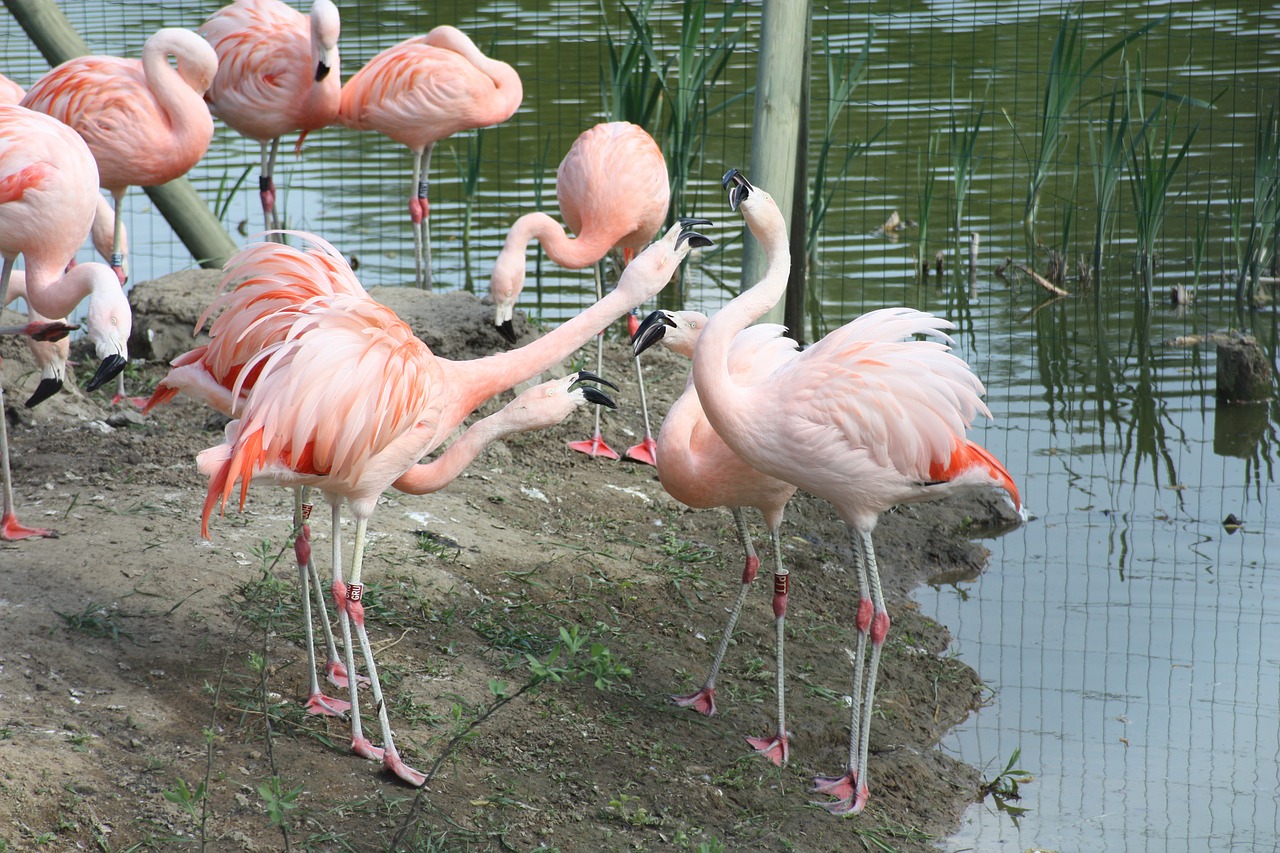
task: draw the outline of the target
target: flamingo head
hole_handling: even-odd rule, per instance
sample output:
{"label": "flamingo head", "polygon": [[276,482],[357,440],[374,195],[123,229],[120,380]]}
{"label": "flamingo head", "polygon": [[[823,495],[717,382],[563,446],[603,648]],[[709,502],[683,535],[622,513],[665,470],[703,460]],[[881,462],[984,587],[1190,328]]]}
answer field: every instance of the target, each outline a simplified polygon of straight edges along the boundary
{"label": "flamingo head", "polygon": [[664,235],[653,242],[626,267],[614,291],[624,293],[632,304],[639,304],[662,290],[669,282],[682,261],[693,249],[714,246],[713,240],[695,230],[697,226],[713,224],[708,220],[703,219],[681,218]]}
{"label": "flamingo head", "polygon": [[148,44],[164,46],[169,54],[175,59],[178,74],[197,94],[203,96],[208,89],[217,73],[218,63],[217,55],[212,46],[202,37],[192,31],[181,28],[164,28],[156,32],[147,40]]}
{"label": "flamingo head", "polygon": [[92,276],[88,308],[85,322],[88,338],[94,344],[97,355],[102,361],[90,382],[86,384],[86,390],[94,390],[119,374],[128,363],[127,343],[131,332],[132,317],[128,301],[113,270],[100,262],[77,265],[76,270]]}
{"label": "flamingo head", "polygon": [[337,6],[330,0],[315,0],[310,11],[310,20],[313,58],[316,62],[315,81],[319,82],[338,69],[339,63],[338,41],[340,32],[340,18]]}
{"label": "flamingo head", "polygon": [[705,327],[708,318],[699,312],[657,310],[648,315],[632,337],[633,351],[637,356],[645,350],[659,342],[668,349],[687,357],[692,357],[697,338]]}
{"label": "flamingo head", "polygon": [[520,394],[502,410],[501,415],[506,424],[505,432],[523,432],[547,428],[561,422],[579,407],[588,403],[616,409],[616,404],[601,389],[582,383],[591,382],[602,384],[617,391],[617,386],[587,371],[579,371],[556,380],[552,380],[533,387]]}
{"label": "flamingo head", "polygon": [[500,254],[494,265],[490,282],[490,297],[495,306],[495,324],[504,337],[513,345],[516,341],[513,319],[516,302],[525,282],[525,260],[523,252],[517,254],[504,252]]}

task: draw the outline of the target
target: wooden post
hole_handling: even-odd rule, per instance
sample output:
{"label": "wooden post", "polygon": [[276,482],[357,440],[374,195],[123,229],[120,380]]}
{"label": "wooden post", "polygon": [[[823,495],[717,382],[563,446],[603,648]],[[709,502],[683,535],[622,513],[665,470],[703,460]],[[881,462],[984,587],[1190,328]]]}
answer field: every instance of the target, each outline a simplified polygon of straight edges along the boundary
{"label": "wooden post", "polygon": [[[803,60],[810,0],[765,0],[762,22],[753,121],[752,147],[747,178],[773,195],[787,223],[791,223],[800,115],[801,81],[805,70]],[[749,236],[745,240],[742,289],[752,287],[763,275],[765,264],[758,243]],[[784,309],[780,303],[761,320],[767,322],[783,323]],[[804,262],[796,256],[797,247],[792,245],[792,265]]]}
{"label": "wooden post", "polygon": [[[236,244],[185,177],[163,185],[143,188],[200,266],[219,269],[237,249]],[[6,7],[52,67],[74,57],[89,54],[89,48],[53,0],[4,0]]]}
{"label": "wooden post", "polygon": [[799,117],[797,132],[798,142],[794,165],[794,178],[790,240],[792,263],[786,292],[783,300],[785,324],[794,340],[804,345],[807,338],[805,315],[807,296],[808,257],[806,252],[808,228],[808,147],[809,129],[812,26],[811,17],[806,15],[805,47],[803,52]]}

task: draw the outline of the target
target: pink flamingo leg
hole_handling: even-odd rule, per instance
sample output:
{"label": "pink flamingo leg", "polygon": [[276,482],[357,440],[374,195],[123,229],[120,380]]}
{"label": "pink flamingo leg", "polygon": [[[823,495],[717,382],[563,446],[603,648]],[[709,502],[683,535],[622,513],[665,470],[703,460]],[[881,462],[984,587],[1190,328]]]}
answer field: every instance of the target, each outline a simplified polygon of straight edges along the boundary
{"label": "pink flamingo leg", "polygon": [[782,567],[779,532],[775,529],[770,531],[775,560],[773,609],[776,629],[776,659],[777,727],[774,735],[767,738],[759,737],[747,738],[749,744],[757,751],[779,766],[785,766],[789,760],[789,737],[785,723],[785,663],[784,646],[785,616],[789,591],[789,571]]}
{"label": "pink flamingo leg", "polygon": [[[867,766],[874,691],[880,655],[890,622],[885,606],[870,533],[860,531],[854,534],[853,550],[860,591],[860,599],[857,617],[858,640],[854,658],[854,687],[852,692],[849,757],[846,773],[838,777],[816,777],[813,791],[828,794],[836,798],[834,802],[818,803],[834,814],[847,815],[862,812],[869,798],[869,788]],[[870,662],[864,664],[868,639],[871,643]]]}
{"label": "pink flamingo leg", "polygon": [[730,507],[746,556],[746,560],[742,576],[741,586],[732,608],[710,670],[702,688],[691,694],[671,697],[673,702],[682,707],[690,707],[709,718],[716,713],[715,696],[715,682],[734,630],[749,591],[758,573],[759,561],[752,544],[741,507]]}
{"label": "pink flamingo leg", "polygon": [[638,385],[641,402],[644,427],[644,436],[641,442],[627,449],[624,454],[627,459],[656,467],[656,456],[657,450],[656,443],[652,435],[648,412],[644,383],[643,373],[639,355],[633,359],[635,364]]}
{"label": "pink flamingo leg", "polygon": [[413,191],[409,203],[410,216],[413,227],[415,247],[415,284],[428,291],[432,290],[432,277],[430,267],[431,252],[429,226],[429,182],[427,178],[431,156],[434,144],[428,144],[423,151],[414,153],[413,179]]}
{"label": "pink flamingo leg", "polygon": [[[0,541],[16,541],[31,538],[50,538],[58,536],[52,529],[27,527],[19,522],[15,513],[8,445],[7,424],[3,412],[3,388],[0,386],[0,472],[3,476],[3,510],[0,516]],[[5,288],[0,288],[0,305],[3,299]]]}
{"label": "pink flamingo leg", "polygon": [[[337,612],[343,640],[347,672],[355,672],[354,647],[351,625],[352,616],[348,608],[348,586],[343,579],[340,537],[340,507],[336,503],[331,506],[333,526],[333,577],[331,592]],[[357,756],[376,761],[383,761],[384,751],[374,745],[364,736],[357,687],[355,681],[350,681],[349,689],[351,731],[351,749]],[[362,608],[360,614],[363,619]]]}
{"label": "pink flamingo leg", "polygon": [[308,663],[309,691],[304,707],[308,714],[328,716],[340,716],[350,710],[350,704],[346,701],[327,696],[321,691],[317,671],[311,605],[311,576],[314,570],[311,558],[310,528],[308,522],[312,505],[306,502],[301,490],[295,491],[295,511],[294,520],[295,538],[294,549],[300,576],[301,600],[305,630]]}
{"label": "pink flamingo leg", "polygon": [[374,650],[369,641],[369,631],[365,631],[365,607],[360,600],[365,587],[360,582],[361,566],[365,548],[366,519],[357,519],[355,553],[352,558],[351,583],[345,584],[335,575],[333,587],[334,597],[339,609],[339,619],[342,623],[343,639],[347,644],[347,671],[356,671],[356,664],[351,645],[351,625],[355,624],[369,679],[383,739],[383,748],[374,747],[361,731],[360,708],[355,684],[351,684],[351,747],[358,755],[382,761],[385,769],[416,788],[426,783],[426,776],[405,763],[399,755],[387,712],[387,702],[383,697],[383,686],[378,678],[378,666],[374,661]]}
{"label": "pink flamingo leg", "polygon": [[[269,231],[280,227],[275,211],[276,190],[273,178],[279,143],[279,138],[277,137],[268,142],[261,143],[261,173],[259,183],[259,194],[264,217],[264,227]],[[273,239],[284,240],[278,235],[274,235]]]}
{"label": "pink flamingo leg", "polygon": [[[604,441],[601,431],[601,408],[596,406],[594,432],[590,439],[572,442],[568,443],[569,449],[594,457],[600,457],[616,461],[620,458],[619,454],[615,451]],[[603,376],[603,329],[597,336],[597,356],[595,372],[598,376]],[[602,271],[601,263],[594,264],[597,303],[603,298]]]}

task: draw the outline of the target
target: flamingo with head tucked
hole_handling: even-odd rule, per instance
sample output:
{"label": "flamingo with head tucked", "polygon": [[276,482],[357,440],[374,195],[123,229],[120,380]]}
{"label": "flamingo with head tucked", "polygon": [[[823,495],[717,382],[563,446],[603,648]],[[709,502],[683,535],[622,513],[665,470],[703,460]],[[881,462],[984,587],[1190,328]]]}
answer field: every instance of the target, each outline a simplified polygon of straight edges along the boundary
{"label": "flamingo with head tucked", "polygon": [[415,281],[421,286],[431,289],[428,183],[427,178],[432,150],[437,142],[460,132],[500,124],[512,116],[522,103],[523,91],[519,74],[507,63],[486,57],[464,33],[451,26],[438,26],[424,36],[413,37],[376,55],[342,87],[339,121],[354,129],[379,131],[413,151],[413,189],[408,203],[415,239]]}
{"label": "flamingo with head tucked", "polygon": [[[732,608],[709,673],[702,688],[689,695],[673,697],[675,702],[711,717],[715,712],[715,680],[759,564],[742,510],[752,506],[762,512],[770,537],[774,560],[774,599],[776,650],[777,729],[771,738],[747,738],[754,748],[781,766],[789,758],[789,741],[785,723],[784,632],[790,573],[782,566],[780,528],[784,509],[797,487],[753,469],[722,441],[705,417],[690,373],[684,391],[667,412],[657,438],[657,468],[663,488],[680,502],[696,508],[729,507],[746,555],[740,590]],[[757,325],[741,332],[734,341],[730,357],[730,372],[746,381],[764,378],[797,354],[798,346],[778,325]],[[657,343],[691,359],[708,317],[695,311],[659,311],[649,314],[632,337],[636,354]]]}
{"label": "flamingo with head tucked", "polygon": [[279,227],[275,212],[274,170],[281,136],[298,131],[297,152],[307,134],[336,122],[341,94],[338,43],[340,24],[338,9],[331,0],[315,0],[306,16],[278,0],[237,0],[214,13],[197,31],[213,46],[218,58],[218,71],[205,96],[213,113],[239,133],[261,144],[260,198],[267,230]]}
{"label": "flamingo with head tucked", "polygon": [[[363,620],[361,570],[366,527],[379,495],[392,485],[407,491],[422,490],[422,469],[412,466],[441,443],[480,403],[558,363],[607,325],[662,289],[691,249],[711,244],[686,219],[637,257],[611,294],[547,335],[519,349],[461,363],[435,357],[394,314],[364,294],[356,282],[342,293],[299,301],[281,295],[281,302],[292,305],[288,333],[263,348],[239,369],[229,394],[238,415],[224,445],[203,455],[202,468],[211,476],[204,514],[206,535],[209,514],[240,482],[242,501],[251,478],[260,473],[283,485],[317,487],[330,503],[334,522],[334,596],[347,646],[349,674],[354,671],[351,623],[359,634],[385,744],[377,749],[363,736],[354,679],[350,679],[353,751],[382,761],[386,768],[410,784],[421,784],[423,776],[400,759],[395,747]],[[234,268],[231,276],[249,282],[264,276],[280,291],[311,287],[311,264],[298,276],[291,260],[305,253],[288,246],[262,243],[253,259]],[[340,506],[345,499],[356,518],[356,540],[349,584],[344,578],[338,535]],[[336,275],[354,280],[354,274],[331,245],[311,238]],[[271,299],[270,287],[258,295]]]}
{"label": "flamingo with head tucked", "polygon": [[949,350],[948,321],[907,307],[872,311],[839,328],[763,378],[749,382],[729,369],[735,336],[775,305],[785,291],[790,265],[787,227],[773,198],[733,169],[724,178],[731,207],[740,210],[752,234],[761,242],[768,264],[759,283],[731,301],[708,322],[694,354],[693,379],[708,419],[725,443],[753,467],[831,502],[850,531],[860,592],[848,763],[842,776],[818,779],[816,790],[836,797],[824,805],[835,814],[860,812],[869,798],[868,749],[875,685],[881,651],[890,623],[881,588],[871,535],[880,514],[896,504],[939,499],[963,484],[985,484],[1004,489],[1018,506],[1018,491],[1009,473],[991,453],[965,437],[976,415],[991,416],[982,399],[985,388],[966,363]]}
{"label": "flamingo with head tucked", "polygon": [[[597,124],[579,135],[557,169],[556,189],[561,215],[575,236],[570,239],[564,227],[541,211],[522,215],[511,227],[491,273],[490,294],[495,306],[495,323],[506,338],[514,343],[513,309],[525,282],[527,245],[536,239],[554,262],[570,270],[594,266],[597,301],[602,297],[602,260],[613,247],[622,247],[625,262],[647,243],[660,228],[668,213],[670,192],[667,168],[660,147],[642,127],[623,121]],[[636,363],[644,423],[644,439],[624,453],[628,458],[654,465],[655,446],[651,433],[641,367]],[[571,448],[589,455],[617,459],[619,455],[603,441],[598,410],[592,439],[570,443]],[[602,372],[603,339],[598,338],[596,372]]]}

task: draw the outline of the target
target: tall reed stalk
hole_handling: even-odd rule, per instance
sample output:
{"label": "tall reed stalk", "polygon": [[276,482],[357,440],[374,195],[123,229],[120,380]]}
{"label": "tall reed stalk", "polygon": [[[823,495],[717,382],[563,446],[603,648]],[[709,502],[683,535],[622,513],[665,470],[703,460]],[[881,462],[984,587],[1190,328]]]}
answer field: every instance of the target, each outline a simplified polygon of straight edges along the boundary
{"label": "tall reed stalk", "polygon": [[[662,82],[659,64],[653,47],[655,40],[649,16],[654,0],[640,0],[633,8],[622,5],[630,26],[630,37],[616,40],[608,26],[604,26],[608,64],[607,70],[602,69],[602,90],[605,96],[605,111],[611,121],[630,121],[655,134],[655,120],[662,93]],[[602,17],[606,20],[603,0],[600,5]]]}
{"label": "tall reed stalk", "polygon": [[1111,44],[1092,62],[1086,66],[1084,61],[1085,43],[1082,34],[1083,13],[1078,5],[1064,14],[1050,54],[1045,91],[1040,111],[1038,147],[1030,163],[1030,174],[1024,216],[1024,233],[1029,251],[1033,251],[1037,241],[1035,227],[1042,191],[1046,180],[1057,161],[1060,147],[1067,134],[1066,129],[1074,101],[1086,81],[1108,60],[1134,41],[1164,23],[1172,16],[1168,13],[1123,36]]}
{"label": "tall reed stalk", "polygon": [[1128,156],[1129,132],[1131,111],[1122,80],[1116,79],[1110,94],[1105,121],[1098,129],[1092,121],[1088,125],[1093,180],[1097,210],[1091,259],[1094,280],[1100,283],[1103,260],[1113,227],[1113,218],[1116,211],[1115,196]]}
{"label": "tall reed stalk", "polygon": [[[1180,105],[1184,103],[1206,104],[1159,92],[1154,108],[1148,112],[1145,107],[1145,97],[1143,65],[1139,54],[1134,71],[1125,73],[1130,103],[1138,116],[1147,115],[1142,125],[1134,132],[1129,144],[1129,183],[1134,207],[1135,229],[1138,249],[1137,268],[1142,278],[1146,299],[1152,296],[1156,246],[1167,212],[1175,179],[1199,127],[1198,123],[1189,130],[1181,146],[1175,149],[1173,143]],[[1168,104],[1175,105],[1171,113],[1166,108]]]}
{"label": "tall reed stalk", "polygon": [[930,133],[925,151],[917,154],[917,203],[919,218],[916,246],[916,254],[915,268],[922,282],[927,276],[927,268],[929,224],[936,188],[936,176],[932,164],[937,152],[939,133]]}
{"label": "tall reed stalk", "polygon": [[1273,102],[1264,121],[1260,123],[1257,133],[1254,158],[1253,203],[1247,238],[1240,253],[1239,268],[1237,279],[1237,299],[1242,305],[1267,300],[1267,292],[1260,280],[1269,259],[1273,261],[1277,250],[1276,242],[1280,237],[1280,118],[1277,103]]}
{"label": "tall reed stalk", "polygon": [[[966,120],[962,121],[958,112],[953,112],[950,119],[949,148],[953,178],[953,191],[955,207],[952,223],[957,238],[961,232],[965,202],[977,166],[976,145],[984,123],[990,84],[990,80],[977,109],[968,111]],[[954,71],[950,80],[951,103],[956,103]]]}
{"label": "tall reed stalk", "polygon": [[481,170],[484,129],[480,128],[467,138],[464,158],[459,156],[455,146],[452,151],[459,173],[463,207],[462,245],[464,270],[464,287],[467,292],[475,292],[471,261],[472,257],[472,224]]}

